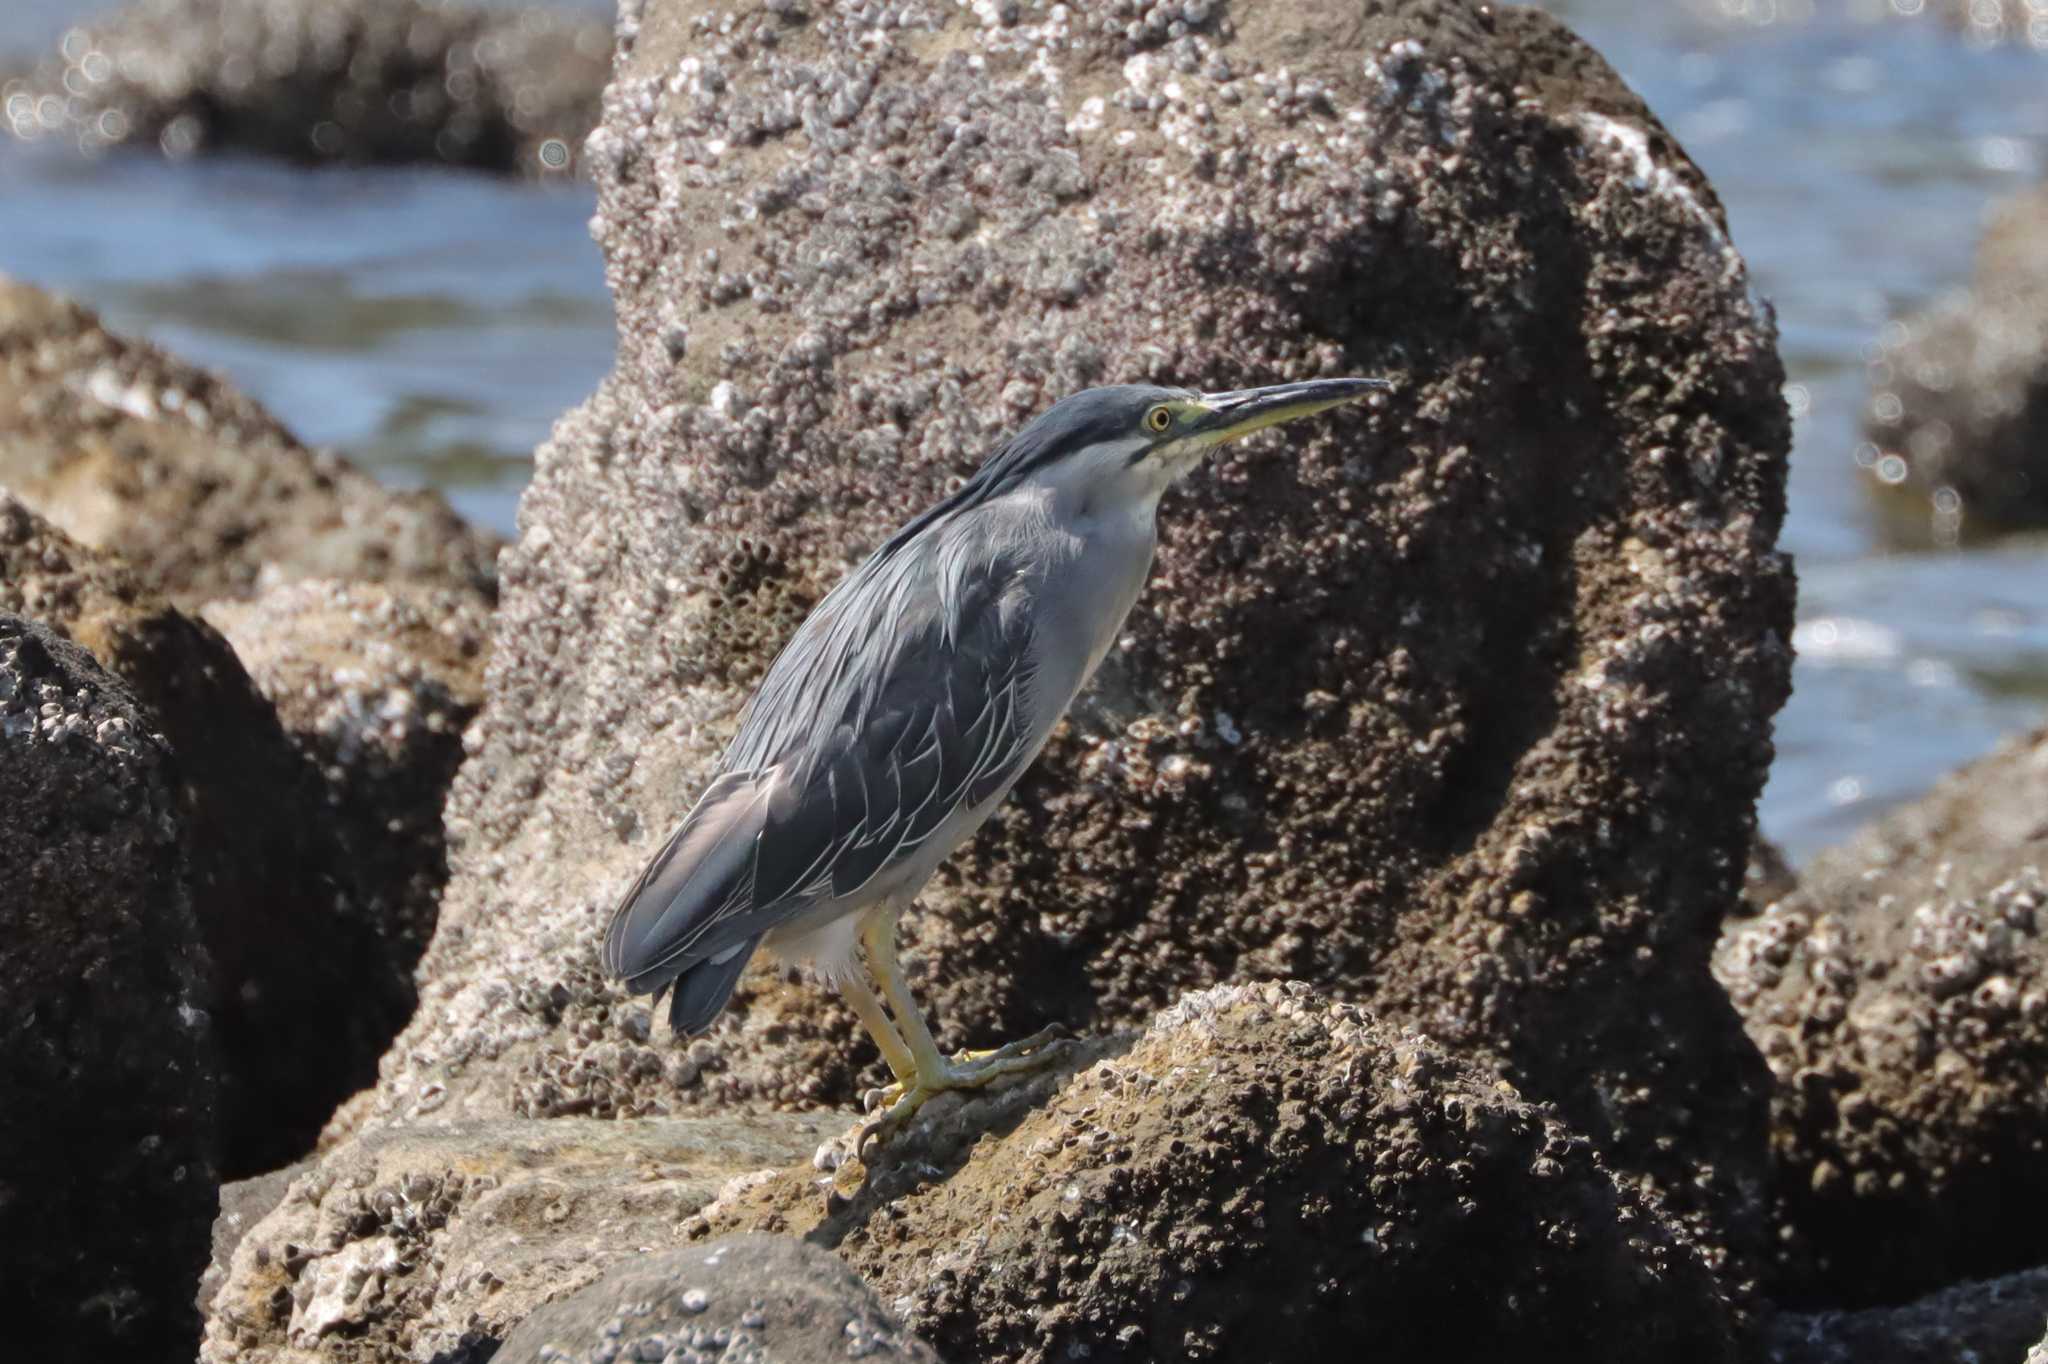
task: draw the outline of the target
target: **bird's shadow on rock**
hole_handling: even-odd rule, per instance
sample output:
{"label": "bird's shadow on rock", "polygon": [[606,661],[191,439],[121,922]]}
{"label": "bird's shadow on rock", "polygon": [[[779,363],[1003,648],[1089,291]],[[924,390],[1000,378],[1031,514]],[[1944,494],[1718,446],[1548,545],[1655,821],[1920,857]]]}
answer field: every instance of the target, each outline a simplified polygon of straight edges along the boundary
{"label": "bird's shadow on rock", "polygon": [[[869,1152],[871,1164],[850,1153],[834,1172],[826,1196],[826,1217],[803,1236],[807,1241],[831,1251],[865,1226],[883,1209],[926,1188],[946,1183],[965,1168],[985,1144],[998,1145],[1010,1139],[1027,1118],[1045,1107],[1077,1075],[1099,1063],[1126,1055],[1142,1038],[1141,1030],[1127,1030],[1108,1035],[1061,1040],[1061,1055],[1043,1071],[981,1091],[954,1091],[934,1097],[907,1127],[885,1145]],[[856,1148],[865,1125],[840,1140]]]}

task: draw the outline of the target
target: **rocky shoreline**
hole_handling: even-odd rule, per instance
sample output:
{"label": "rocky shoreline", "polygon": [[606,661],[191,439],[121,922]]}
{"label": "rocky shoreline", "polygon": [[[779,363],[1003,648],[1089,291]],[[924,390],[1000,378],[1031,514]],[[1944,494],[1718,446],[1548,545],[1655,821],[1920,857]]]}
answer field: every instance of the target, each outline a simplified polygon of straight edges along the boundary
{"label": "rocky shoreline", "polygon": [[[1540,11],[1446,0],[1251,6],[721,8],[694,0],[629,0],[587,169],[621,333],[615,373],[543,446],[512,545],[465,527],[436,495],[389,493],[228,386],[25,284],[0,284],[0,886],[8,1070],[0,1081],[0,1269],[33,1289],[32,1347],[212,1361],[1300,1359],[1373,1348],[1375,1357],[1769,1361],[2014,1360],[2043,1340],[2048,1066],[2048,732],[2022,737],[1796,875],[1753,854],[1756,806],[1790,680],[1794,571],[1778,546],[1790,435],[1776,335],[1705,177],[1601,57]],[[708,1036],[683,1046],[596,970],[602,916],[697,781],[774,647],[848,561],[963,474],[992,437],[1066,390],[1118,377],[1221,386],[1339,371],[1393,377],[1387,402],[1221,461],[1168,507],[1156,579],[1100,679],[1003,812],[932,886],[906,958],[946,1045],[982,1045],[1059,1021],[1083,1039],[1059,1069],[1006,1089],[938,1099],[869,1167],[850,1142],[878,1058],[835,998],[760,971]]]}

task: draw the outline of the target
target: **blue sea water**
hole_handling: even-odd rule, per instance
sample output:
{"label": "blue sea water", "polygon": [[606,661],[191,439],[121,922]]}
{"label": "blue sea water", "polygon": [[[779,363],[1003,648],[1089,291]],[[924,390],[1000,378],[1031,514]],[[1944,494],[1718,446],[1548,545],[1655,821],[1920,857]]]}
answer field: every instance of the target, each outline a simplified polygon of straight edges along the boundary
{"label": "blue sea water", "polygon": [[[1797,425],[1786,546],[1798,556],[1802,587],[1795,697],[1779,721],[1779,759],[1761,809],[1766,832],[1802,858],[2048,712],[2048,549],[2011,546],[1938,554],[1889,553],[1881,543],[1854,468],[1867,351],[1887,324],[1963,280],[1987,207],[2040,180],[2048,159],[2048,57],[2026,48],[1980,49],[1930,21],[1887,18],[1888,0],[1556,0],[1551,4],[1609,57],[1714,179],[1758,288],[1777,308]],[[82,297],[123,328],[228,374],[311,442],[337,446],[394,484],[439,486],[472,519],[509,531],[534,444],[611,366],[613,319],[588,228],[593,195],[581,184],[525,184],[426,169],[309,171],[236,157],[171,163],[140,154],[83,159],[67,148],[0,139],[0,271]],[[106,6],[84,0],[9,0],[0,7],[0,59],[38,52]]]}

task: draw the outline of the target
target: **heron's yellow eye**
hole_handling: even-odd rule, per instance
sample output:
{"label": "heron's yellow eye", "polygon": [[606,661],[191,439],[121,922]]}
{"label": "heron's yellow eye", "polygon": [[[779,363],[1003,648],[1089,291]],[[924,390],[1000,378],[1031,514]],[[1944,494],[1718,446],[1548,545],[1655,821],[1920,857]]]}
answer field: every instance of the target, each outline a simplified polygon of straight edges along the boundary
{"label": "heron's yellow eye", "polygon": [[1173,419],[1171,411],[1164,405],[1150,409],[1144,419],[1146,426],[1155,433],[1162,433],[1168,430],[1172,424]]}

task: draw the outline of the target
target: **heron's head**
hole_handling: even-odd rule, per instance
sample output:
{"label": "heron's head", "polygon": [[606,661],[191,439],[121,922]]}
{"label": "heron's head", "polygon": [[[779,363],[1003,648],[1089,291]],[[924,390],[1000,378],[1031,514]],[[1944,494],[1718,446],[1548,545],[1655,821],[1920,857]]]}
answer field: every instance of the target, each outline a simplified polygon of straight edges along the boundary
{"label": "heron's head", "polygon": [[1129,385],[1091,389],[1065,398],[1030,423],[990,462],[990,473],[1006,463],[1013,477],[1041,481],[1094,505],[1125,501],[1148,510],[1169,485],[1198,465],[1210,450],[1259,430],[1363,398],[1391,386],[1385,380],[1348,378],[1319,380],[1213,393],[1143,385]]}

